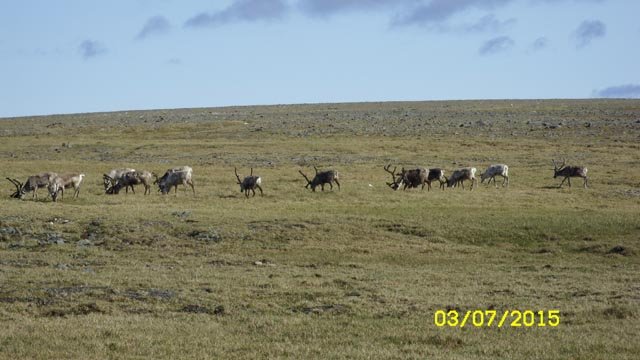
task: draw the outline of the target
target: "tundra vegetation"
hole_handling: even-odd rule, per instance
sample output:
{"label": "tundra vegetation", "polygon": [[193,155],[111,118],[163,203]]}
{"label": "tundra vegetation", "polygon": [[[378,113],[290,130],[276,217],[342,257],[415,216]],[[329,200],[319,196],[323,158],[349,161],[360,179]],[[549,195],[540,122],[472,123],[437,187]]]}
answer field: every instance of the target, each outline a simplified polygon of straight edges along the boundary
{"label": "tundra vegetation", "polygon": [[[640,312],[640,100],[566,100],[557,101],[465,101],[268,106],[139,111],[0,119],[0,176],[21,181],[46,171],[85,173],[81,196],[53,202],[42,188],[36,201],[28,191],[22,200],[11,197],[17,186],[3,179],[0,202],[0,358],[287,358],[634,359],[640,351],[638,336]],[[510,187],[479,186],[473,191],[390,190],[384,166],[442,168],[447,176],[458,168],[475,167],[480,171],[498,163],[509,164]],[[434,326],[434,314],[438,309],[560,310],[560,327],[511,328],[441,328]],[[107,196],[102,177],[108,170],[129,167],[161,173],[181,164],[191,166],[199,192],[179,185],[178,196],[162,196],[154,185],[151,195]],[[558,187],[551,158],[589,168],[589,186]],[[268,182],[268,192],[246,201],[232,175],[234,169],[257,169]],[[310,192],[297,170],[310,174],[312,167],[339,170],[341,190]]]}

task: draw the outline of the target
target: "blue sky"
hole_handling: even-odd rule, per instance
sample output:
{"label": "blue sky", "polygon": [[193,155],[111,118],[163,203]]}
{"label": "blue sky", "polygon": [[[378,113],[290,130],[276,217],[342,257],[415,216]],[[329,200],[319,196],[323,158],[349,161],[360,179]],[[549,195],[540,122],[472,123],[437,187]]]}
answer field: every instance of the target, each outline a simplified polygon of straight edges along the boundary
{"label": "blue sky", "polygon": [[634,0],[220,0],[121,0],[99,1],[74,0],[4,1],[0,9],[0,117],[140,109],[333,102],[458,99],[640,97],[640,1]]}

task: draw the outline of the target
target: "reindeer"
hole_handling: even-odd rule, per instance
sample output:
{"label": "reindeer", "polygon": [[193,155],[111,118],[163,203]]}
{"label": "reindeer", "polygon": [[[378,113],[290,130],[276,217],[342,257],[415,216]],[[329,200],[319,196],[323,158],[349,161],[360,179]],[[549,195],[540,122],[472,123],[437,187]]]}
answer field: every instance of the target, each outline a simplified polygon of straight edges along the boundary
{"label": "reindeer", "polygon": [[154,175],[148,171],[143,170],[139,171],[136,170],[132,171],[126,172],[117,179],[108,178],[111,183],[114,185],[108,189],[106,193],[113,194],[118,194],[120,190],[124,187],[128,195],[128,191],[129,187],[135,195],[134,185],[142,184],[145,188],[144,196],[151,193],[152,179]]}
{"label": "reindeer", "polygon": [[185,187],[189,184],[195,197],[195,191],[193,182],[192,177],[193,169],[188,166],[182,166],[184,167],[173,168],[166,171],[164,175],[160,178],[156,177],[156,181],[153,183],[157,183],[162,194],[166,194],[170,192],[171,187],[175,187],[175,193],[177,197],[177,186],[182,183]]}
{"label": "reindeer", "polygon": [[24,184],[15,179],[6,178],[16,186],[16,191],[10,197],[23,199],[27,192],[33,192],[32,198],[37,199],[37,190],[40,188],[47,187],[52,179],[58,175],[53,172],[48,172],[35,175],[29,176]]}
{"label": "reindeer", "polygon": [[113,194],[114,190],[113,188],[117,181],[123,177],[126,173],[135,171],[135,169],[127,168],[122,168],[120,169],[115,169],[111,170],[108,174],[103,174],[103,178],[105,193],[109,194]]}
{"label": "reindeer", "polygon": [[253,197],[256,194],[255,189],[257,187],[260,191],[262,197],[263,193],[261,186],[261,176],[253,176],[253,170],[251,167],[251,172],[249,176],[247,176],[241,181],[239,176],[237,172],[237,168],[234,168],[235,173],[237,180],[237,182],[240,186],[240,192],[244,192],[246,197],[249,198],[249,191],[253,191]]}
{"label": "reindeer", "polygon": [[392,175],[392,182],[386,184],[396,191],[400,186],[404,185],[403,190],[420,186],[422,186],[422,190],[426,184],[429,192],[431,188],[431,182],[436,180],[440,182],[440,188],[444,189],[445,180],[443,170],[438,168],[429,169],[421,168],[412,169],[407,171],[403,167],[400,173],[396,175],[396,166],[393,170],[389,170],[391,165],[384,166],[384,170]]}
{"label": "reindeer", "polygon": [[[63,190],[68,188],[73,187],[74,191],[73,198],[77,198],[79,195],[81,185],[85,176],[85,173],[69,173],[67,174],[60,175],[60,178],[63,180],[64,186]],[[62,192],[62,200],[64,196],[64,190]]]}
{"label": "reindeer", "polygon": [[404,191],[408,188],[414,188],[422,185],[422,189],[426,183],[427,177],[427,171],[423,168],[411,169],[407,171],[403,166],[399,174],[396,173],[396,167],[392,170],[390,170],[391,163],[383,169],[392,175],[392,182],[386,184],[396,191],[402,185]]}
{"label": "reindeer", "polygon": [[470,190],[472,191],[475,183],[477,183],[477,180],[475,176],[476,171],[477,171],[475,167],[466,167],[468,168],[463,168],[456,170],[452,173],[451,177],[446,179],[447,183],[447,187],[456,187],[459,183],[464,191],[464,180],[471,180],[471,186]]}
{"label": "reindeer", "polygon": [[426,182],[428,187],[428,191],[430,191],[431,187],[431,182],[435,181],[436,179],[439,183],[439,187],[444,191],[446,183],[446,178],[444,174],[444,170],[443,170],[439,168],[431,168],[428,173],[427,180]]}
{"label": "reindeer", "polygon": [[559,168],[554,160],[552,160],[554,167],[554,179],[559,176],[564,177],[563,181],[560,183],[559,188],[561,188],[566,179],[568,182],[570,188],[571,186],[570,177],[582,177],[584,180],[583,188],[587,188],[588,180],[587,173],[588,169],[586,167],[576,166],[565,166],[566,162],[564,159],[562,164]]}
{"label": "reindeer", "polygon": [[60,193],[64,194],[64,182],[63,178],[59,176],[52,177],[47,187],[50,195],[53,201],[56,202],[58,197]]}
{"label": "reindeer", "polygon": [[307,182],[306,188],[310,187],[315,193],[315,189],[318,185],[321,186],[321,190],[324,191],[324,185],[328,183],[332,191],[333,187],[331,182],[335,182],[340,190],[339,176],[338,172],[334,170],[330,170],[319,172],[317,168],[314,165],[315,175],[312,181],[299,169],[299,173],[304,177]]}
{"label": "reindeer", "polygon": [[495,177],[498,176],[503,176],[503,181],[502,186],[509,186],[508,166],[504,164],[493,164],[488,167],[485,172],[481,174],[481,183],[483,183],[487,178],[488,180],[487,186],[491,183],[492,179],[496,188],[497,188]]}

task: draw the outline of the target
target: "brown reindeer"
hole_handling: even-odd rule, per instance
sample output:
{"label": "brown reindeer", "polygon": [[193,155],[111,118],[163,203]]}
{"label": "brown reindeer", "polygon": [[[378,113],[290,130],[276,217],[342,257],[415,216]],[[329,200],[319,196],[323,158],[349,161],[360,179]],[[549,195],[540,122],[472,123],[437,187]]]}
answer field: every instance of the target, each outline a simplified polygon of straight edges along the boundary
{"label": "brown reindeer", "polygon": [[427,173],[426,169],[422,168],[413,169],[407,170],[403,167],[400,173],[396,173],[397,166],[392,170],[390,170],[391,163],[383,168],[387,172],[392,175],[392,182],[386,184],[396,191],[402,186],[404,191],[408,188],[415,188],[422,185],[423,190],[427,179]]}
{"label": "brown reindeer", "polygon": [[[113,188],[118,180],[120,179],[127,173],[135,171],[135,169],[129,168],[122,168],[120,169],[113,169],[108,173],[103,175],[103,181],[104,185],[105,193],[110,194],[114,194],[114,190]],[[131,187],[133,191],[133,186],[131,186]]]}
{"label": "brown reindeer", "polygon": [[256,194],[255,189],[257,187],[260,191],[262,197],[263,195],[263,191],[261,187],[261,176],[253,176],[253,170],[251,167],[251,172],[249,176],[247,176],[241,181],[239,176],[237,172],[237,168],[234,169],[238,184],[240,185],[240,192],[244,192],[246,197],[249,197],[249,191],[253,191],[253,197]]}
{"label": "brown reindeer", "polygon": [[431,190],[431,182],[438,180],[440,184],[440,188],[444,189],[444,184],[446,183],[443,170],[438,168],[429,169],[421,168],[406,170],[402,168],[400,173],[396,175],[396,167],[392,170],[390,170],[391,163],[383,168],[386,171],[392,175],[392,182],[386,184],[396,191],[402,185],[404,190],[421,186],[423,190],[426,184],[429,192]]}
{"label": "brown reindeer", "polygon": [[50,183],[52,179],[58,176],[56,173],[50,172],[45,172],[37,175],[29,176],[25,182],[25,183],[20,182],[16,179],[6,178],[16,186],[16,191],[11,196],[15,198],[19,198],[21,199],[25,196],[27,192],[33,192],[32,198],[37,199],[37,189],[47,187]]}
{"label": "brown reindeer", "polygon": [[335,182],[340,190],[339,176],[338,172],[334,170],[330,170],[319,172],[317,168],[314,165],[315,175],[312,181],[299,169],[299,173],[304,177],[307,182],[306,188],[312,187],[311,188],[314,193],[317,186],[321,186],[321,190],[324,191],[324,185],[329,183],[331,190],[333,189],[332,182]]}
{"label": "brown reindeer", "polygon": [[135,195],[134,185],[142,184],[145,189],[144,195],[151,194],[151,187],[153,183],[153,174],[148,171],[143,170],[139,171],[136,170],[132,171],[126,172],[116,179],[108,177],[108,175],[104,175],[109,181],[113,185],[107,189],[106,194],[118,194],[120,190],[124,187],[127,194],[130,187],[132,191]]}
{"label": "brown reindeer", "polygon": [[185,189],[188,184],[192,189],[194,195],[195,197],[195,191],[193,182],[192,178],[193,174],[193,169],[188,166],[183,166],[175,168],[168,169],[165,173],[160,179],[156,177],[156,181],[153,183],[157,183],[162,194],[168,194],[173,186],[175,189],[175,193],[177,197],[177,188],[179,184],[185,185]]}
{"label": "brown reindeer", "polygon": [[470,190],[473,190],[474,186],[477,182],[475,175],[476,171],[477,171],[475,167],[466,167],[468,168],[463,168],[455,170],[452,174],[450,178],[446,179],[447,181],[447,187],[455,187],[459,184],[464,191],[464,180],[471,180],[471,186]]}
{"label": "brown reindeer", "polygon": [[554,179],[558,177],[565,177],[562,181],[559,186],[560,189],[565,181],[568,180],[569,187],[571,187],[570,177],[582,177],[584,180],[584,188],[587,188],[588,180],[587,173],[588,169],[586,167],[576,166],[565,166],[566,162],[564,159],[562,165],[558,167],[555,160],[551,160],[554,166]]}

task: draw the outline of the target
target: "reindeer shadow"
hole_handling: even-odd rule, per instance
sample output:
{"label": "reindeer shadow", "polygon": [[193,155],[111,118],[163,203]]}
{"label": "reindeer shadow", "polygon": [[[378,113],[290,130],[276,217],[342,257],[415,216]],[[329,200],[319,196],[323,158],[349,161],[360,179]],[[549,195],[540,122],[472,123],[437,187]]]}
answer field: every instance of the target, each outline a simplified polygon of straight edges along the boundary
{"label": "reindeer shadow", "polygon": [[556,189],[560,189],[562,188],[557,185],[548,185],[544,186],[541,186],[540,189],[553,189],[558,190]]}

